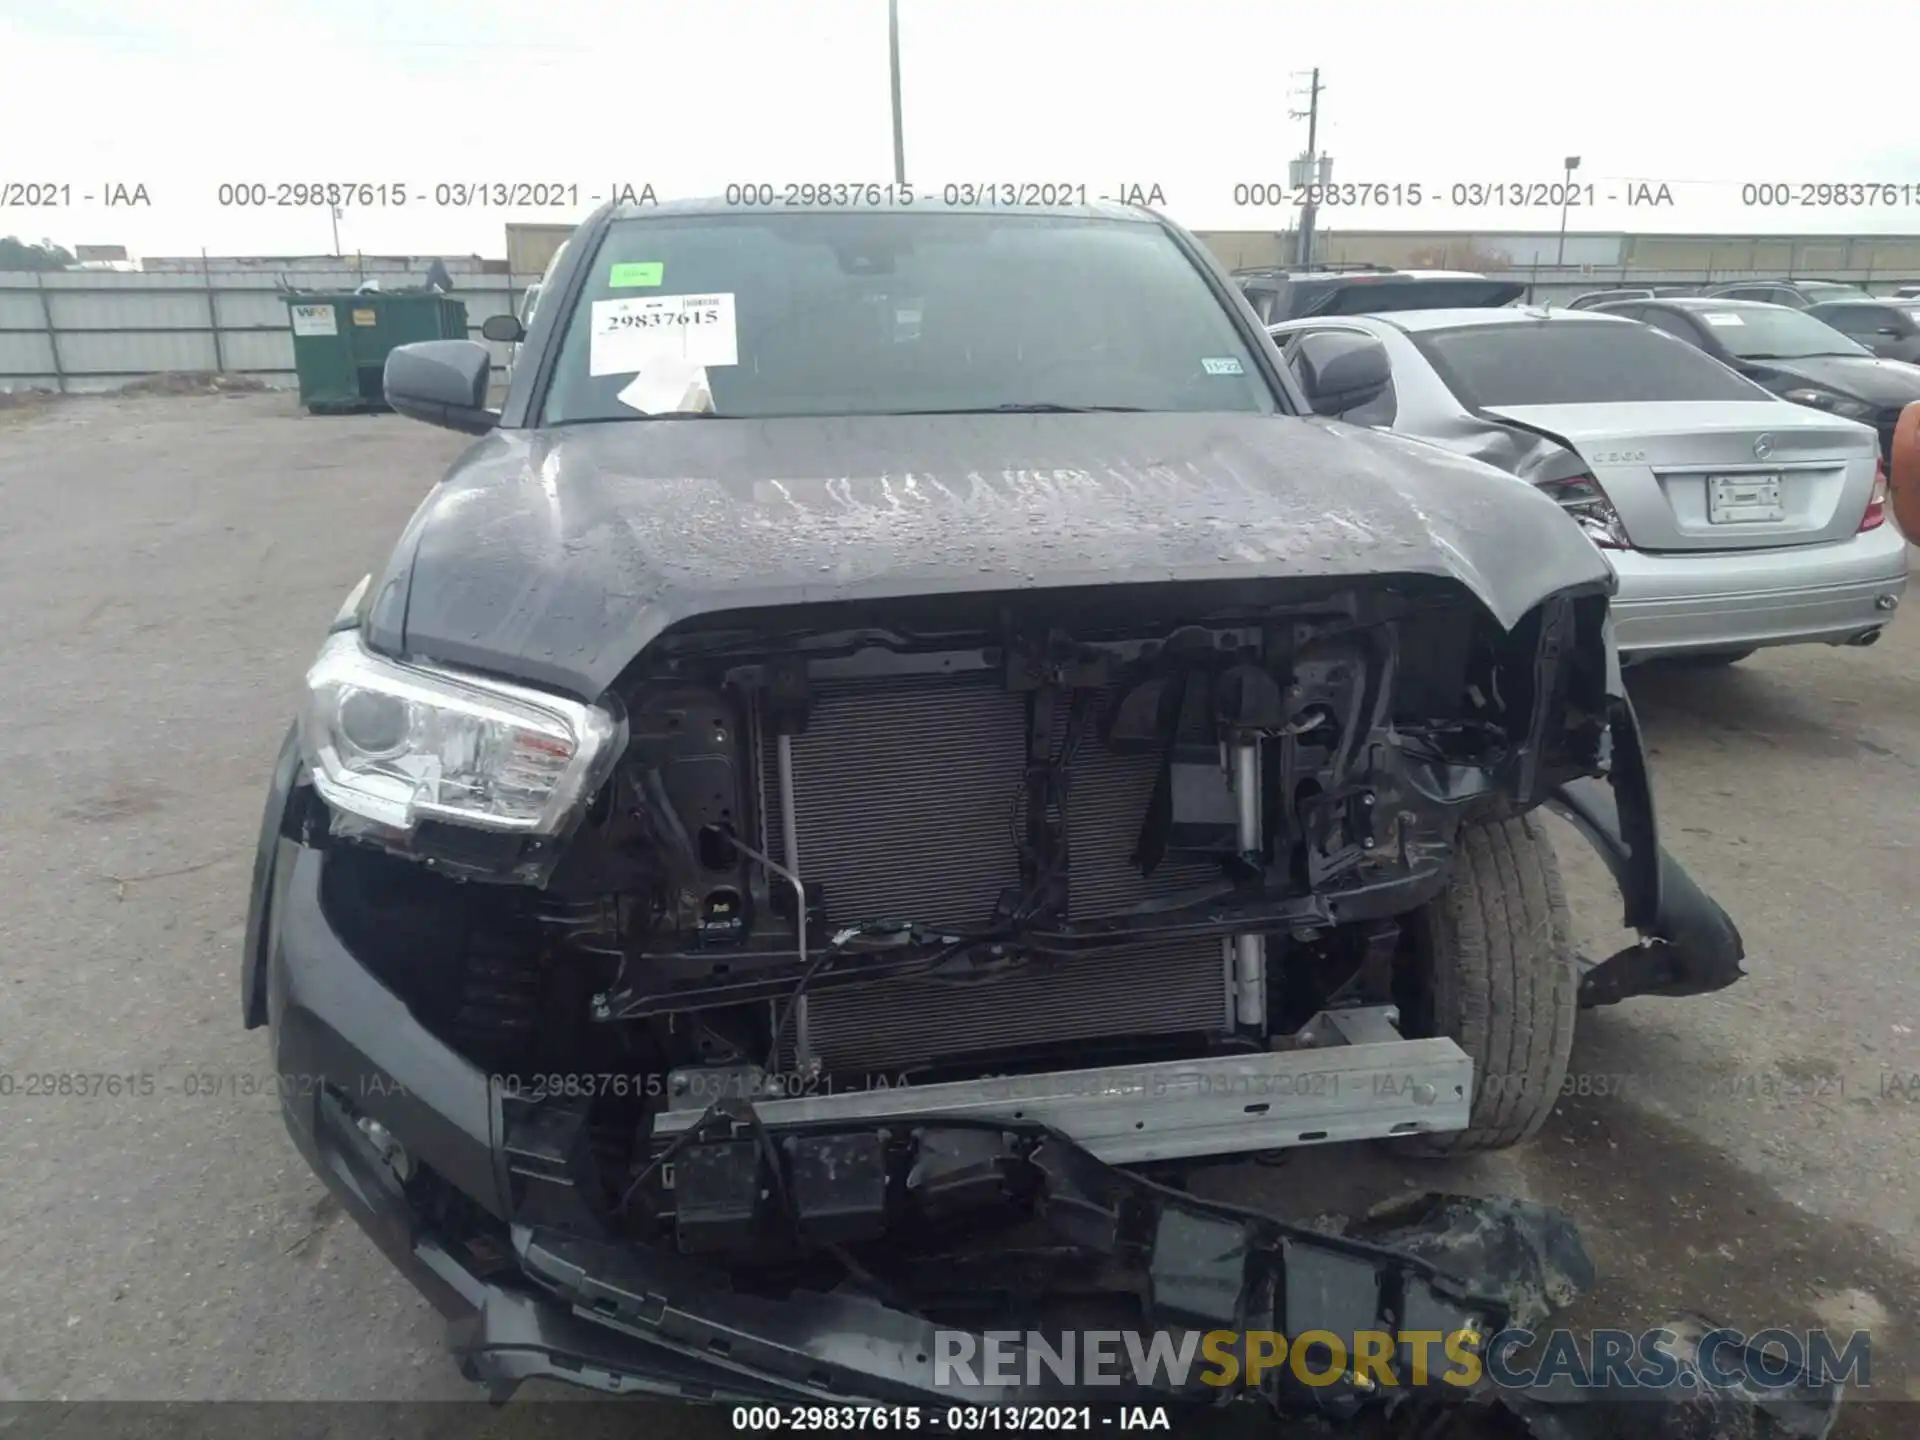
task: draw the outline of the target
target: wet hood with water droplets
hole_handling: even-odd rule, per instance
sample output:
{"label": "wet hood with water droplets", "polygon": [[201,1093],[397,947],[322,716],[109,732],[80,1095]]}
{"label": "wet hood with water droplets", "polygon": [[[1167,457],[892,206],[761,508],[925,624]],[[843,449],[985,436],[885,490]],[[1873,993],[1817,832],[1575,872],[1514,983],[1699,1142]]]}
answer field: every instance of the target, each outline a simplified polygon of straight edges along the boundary
{"label": "wet hood with water droplets", "polygon": [[418,509],[375,592],[366,631],[376,649],[495,673],[590,699],[601,694],[635,655],[677,621],[725,610],[944,593],[1271,576],[1439,575],[1460,581],[1509,627],[1551,592],[1608,578],[1608,563],[1550,498],[1492,468],[1398,436],[1296,417],[1212,413],[842,417],[815,419],[638,421],[492,433],[469,449]]}

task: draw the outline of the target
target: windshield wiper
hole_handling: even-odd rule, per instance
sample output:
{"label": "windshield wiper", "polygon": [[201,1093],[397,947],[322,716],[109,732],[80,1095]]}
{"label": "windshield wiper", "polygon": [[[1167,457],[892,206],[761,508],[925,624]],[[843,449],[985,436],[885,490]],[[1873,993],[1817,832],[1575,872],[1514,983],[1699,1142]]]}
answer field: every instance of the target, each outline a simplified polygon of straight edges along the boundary
{"label": "windshield wiper", "polygon": [[580,416],[549,422],[547,428],[559,428],[578,425],[610,424],[656,420],[678,420],[730,418],[716,412],[703,410],[676,410],[665,412],[650,413],[637,411],[622,414]]}
{"label": "windshield wiper", "polygon": [[[1146,413],[1144,406],[1076,406],[1046,402],[1034,403],[1009,403],[992,406],[883,411],[851,411],[844,414],[866,416],[900,416],[970,415],[1004,413]],[[550,423],[552,428],[574,425],[698,419],[745,418],[760,420],[790,418],[824,418],[824,414],[807,412],[758,414],[744,417],[732,416],[705,410],[676,410],[663,412],[641,412],[575,417]]]}
{"label": "windshield wiper", "polygon": [[949,415],[1013,413],[1145,413],[1144,407],[1111,405],[1079,406],[1047,402],[1010,402],[991,406],[912,410],[891,413],[909,415]]}

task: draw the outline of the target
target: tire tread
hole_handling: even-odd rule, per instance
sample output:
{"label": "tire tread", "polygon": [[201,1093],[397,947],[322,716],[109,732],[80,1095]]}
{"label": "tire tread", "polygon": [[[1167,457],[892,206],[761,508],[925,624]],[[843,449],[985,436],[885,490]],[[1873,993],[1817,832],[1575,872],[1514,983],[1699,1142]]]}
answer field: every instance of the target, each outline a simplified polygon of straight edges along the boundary
{"label": "tire tread", "polygon": [[1426,1154],[1455,1154],[1510,1147],[1532,1136],[1552,1111],[1568,1067],[1577,1015],[1577,974],[1570,915],[1550,837],[1538,817],[1532,814],[1464,827],[1457,842],[1454,882],[1429,906],[1436,1032],[1451,1036],[1475,1061],[1475,1090],[1467,1130],[1408,1138],[1410,1148]]}

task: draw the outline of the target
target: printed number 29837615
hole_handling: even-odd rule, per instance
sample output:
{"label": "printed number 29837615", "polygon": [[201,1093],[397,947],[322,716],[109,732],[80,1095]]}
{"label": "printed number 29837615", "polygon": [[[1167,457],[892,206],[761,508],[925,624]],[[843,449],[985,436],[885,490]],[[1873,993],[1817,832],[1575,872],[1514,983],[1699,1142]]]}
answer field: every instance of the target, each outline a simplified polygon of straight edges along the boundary
{"label": "printed number 29837615", "polygon": [[726,366],[738,363],[734,297],[733,293],[596,300],[591,308],[590,373],[596,376],[637,373],[653,361],[670,358],[698,366]]}

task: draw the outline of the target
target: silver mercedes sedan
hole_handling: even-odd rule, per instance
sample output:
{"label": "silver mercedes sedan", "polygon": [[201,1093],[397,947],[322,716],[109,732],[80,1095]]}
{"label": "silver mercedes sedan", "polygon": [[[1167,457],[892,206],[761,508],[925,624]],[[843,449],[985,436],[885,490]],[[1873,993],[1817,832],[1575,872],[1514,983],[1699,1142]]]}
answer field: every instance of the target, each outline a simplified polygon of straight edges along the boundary
{"label": "silver mercedes sedan", "polygon": [[1610,560],[1621,581],[1613,614],[1622,659],[1679,658],[1710,665],[1735,662],[1763,646],[1808,642],[1869,646],[1891,619],[1908,582],[1908,544],[1890,516],[1876,433],[1869,426],[1785,402],[1686,343],[1640,322],[1588,311],[1513,308],[1415,310],[1295,320],[1269,329],[1320,415],[1383,428],[1491,463],[1557,498]]}

